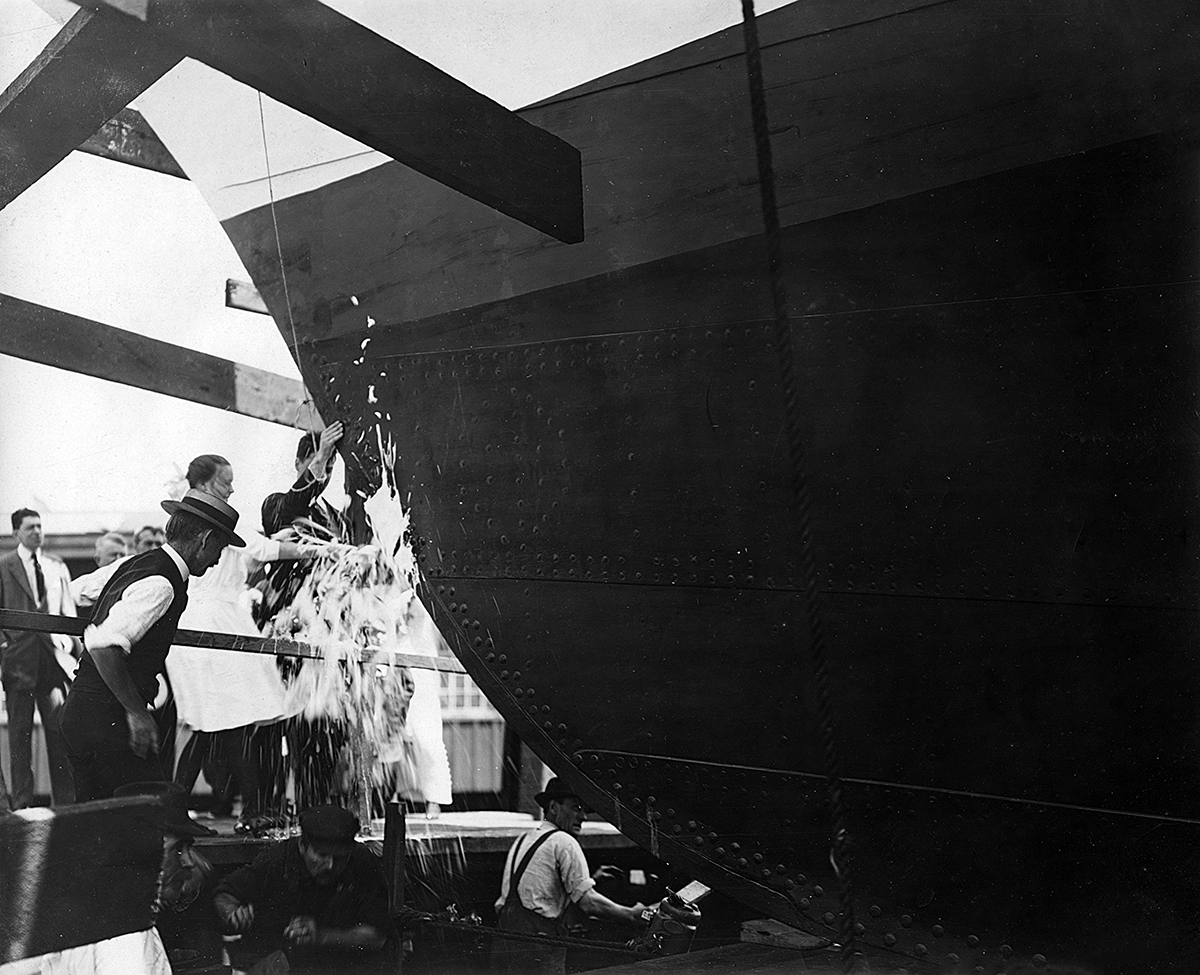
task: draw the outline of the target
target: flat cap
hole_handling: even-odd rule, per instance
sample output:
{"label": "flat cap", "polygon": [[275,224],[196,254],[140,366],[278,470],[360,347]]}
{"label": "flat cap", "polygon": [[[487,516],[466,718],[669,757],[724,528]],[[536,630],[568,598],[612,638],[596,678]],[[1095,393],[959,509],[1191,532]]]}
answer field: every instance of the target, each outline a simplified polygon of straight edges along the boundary
{"label": "flat cap", "polygon": [[332,805],[321,805],[307,810],[299,815],[302,835],[306,842],[332,847],[352,849],[359,829],[359,819],[348,810]]}

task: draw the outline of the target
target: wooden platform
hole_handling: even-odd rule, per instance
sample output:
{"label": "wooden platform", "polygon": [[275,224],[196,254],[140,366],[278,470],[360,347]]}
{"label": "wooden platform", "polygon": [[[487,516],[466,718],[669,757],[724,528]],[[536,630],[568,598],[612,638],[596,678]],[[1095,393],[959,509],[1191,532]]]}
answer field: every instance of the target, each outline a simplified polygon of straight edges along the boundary
{"label": "wooden platform", "polygon": [[[694,952],[652,959],[603,969],[604,975],[691,975],[749,975],[790,975],[797,972],[808,972],[814,975],[842,975],[841,957],[835,952],[803,953],[799,951],[756,944],[738,943]],[[873,956],[861,970],[879,975],[907,975],[919,970],[905,965],[903,959],[881,959]]]}
{"label": "wooden platform", "polygon": [[[428,819],[419,814],[406,817],[406,851],[411,856],[443,852],[455,852],[462,855],[483,854],[506,854],[515,839],[523,833],[538,826],[538,821],[526,814],[496,811],[444,812],[436,819]],[[218,835],[198,838],[196,844],[213,864],[238,864],[250,861],[266,846],[279,840],[269,837],[257,838],[234,833],[234,818],[198,819],[197,821],[218,831]],[[585,851],[632,848],[636,845],[605,821],[586,821],[579,840]],[[360,840],[383,850],[383,819],[373,821],[373,836]]]}

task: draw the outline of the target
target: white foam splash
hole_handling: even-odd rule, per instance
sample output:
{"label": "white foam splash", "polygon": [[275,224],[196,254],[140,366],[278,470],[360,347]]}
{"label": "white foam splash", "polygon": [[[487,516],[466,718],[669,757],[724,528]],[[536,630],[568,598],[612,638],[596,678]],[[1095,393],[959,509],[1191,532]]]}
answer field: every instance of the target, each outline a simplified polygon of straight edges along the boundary
{"label": "white foam splash", "polygon": [[356,547],[337,539],[320,538],[317,525],[299,525],[303,541],[318,550],[310,575],[290,607],[275,619],[272,632],[308,642],[321,651],[321,658],[308,660],[287,686],[290,709],[311,719],[328,718],[347,727],[349,743],[343,755],[343,790],[359,793],[360,818],[368,822],[370,788],[395,776],[415,782],[420,756],[415,756],[409,709],[417,685],[412,672],[392,662],[392,654],[438,655],[444,643],[415,594],[420,576],[408,536],[410,519],[396,492],[394,469],[397,457],[394,442],[376,424],[374,433],[383,468],[382,484],[362,505],[371,527],[373,543]]}

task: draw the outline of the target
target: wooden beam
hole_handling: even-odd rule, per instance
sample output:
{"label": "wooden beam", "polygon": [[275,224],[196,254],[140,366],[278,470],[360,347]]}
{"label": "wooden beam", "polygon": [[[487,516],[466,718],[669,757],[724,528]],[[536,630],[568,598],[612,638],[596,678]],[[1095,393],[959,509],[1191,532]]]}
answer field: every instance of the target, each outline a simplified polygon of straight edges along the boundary
{"label": "wooden beam", "polygon": [[390,918],[396,919],[404,908],[405,886],[406,821],[405,816],[398,802],[387,802],[385,809],[385,816],[383,850],[383,861],[388,891],[388,911]]}
{"label": "wooden beam", "polygon": [[126,107],[79,146],[80,151],[184,179],[189,178],[143,116],[134,109]]}
{"label": "wooden beam", "polygon": [[[258,637],[185,629],[179,629],[172,641],[178,645],[308,659],[323,659],[326,655],[322,647],[313,644],[273,637]],[[81,638],[89,622],[83,618],[0,609],[0,629],[6,628],[39,632],[62,633]],[[379,662],[419,669],[448,673],[466,673],[464,666],[453,656],[432,657],[419,654],[389,653],[379,658]]]}
{"label": "wooden beam", "polygon": [[264,300],[252,283],[240,281],[233,279],[227,279],[225,306],[269,315],[270,312]]}
{"label": "wooden beam", "polygon": [[[139,0],[145,25],[182,52],[338,130],[441,183],[563,241],[577,242],[583,239],[582,178],[579,151],[388,40],[316,0],[263,3],[259,0]],[[129,10],[128,0],[92,0],[91,6]],[[140,26],[140,20],[123,13],[119,19]]]}
{"label": "wooden beam", "polygon": [[323,425],[301,382],[266,371],[143,336],[0,293],[0,353],[207,405],[303,430],[321,430]]}
{"label": "wooden beam", "polygon": [[7,205],[81,144],[88,140],[131,101],[182,59],[182,52],[160,43],[153,34],[130,19],[79,10],[33,61],[0,96],[0,209]]}

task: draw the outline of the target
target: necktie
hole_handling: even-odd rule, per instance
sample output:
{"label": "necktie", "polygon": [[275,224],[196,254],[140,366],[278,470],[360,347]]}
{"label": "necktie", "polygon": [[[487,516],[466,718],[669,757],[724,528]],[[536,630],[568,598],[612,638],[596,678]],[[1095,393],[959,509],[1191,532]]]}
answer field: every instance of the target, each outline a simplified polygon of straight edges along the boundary
{"label": "necktie", "polygon": [[44,574],[42,568],[35,552],[31,553],[35,573],[36,585],[36,591],[39,607],[45,610],[46,602],[46,590]]}

